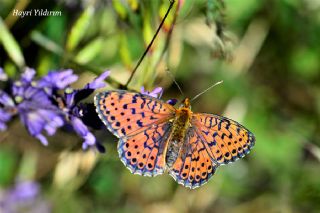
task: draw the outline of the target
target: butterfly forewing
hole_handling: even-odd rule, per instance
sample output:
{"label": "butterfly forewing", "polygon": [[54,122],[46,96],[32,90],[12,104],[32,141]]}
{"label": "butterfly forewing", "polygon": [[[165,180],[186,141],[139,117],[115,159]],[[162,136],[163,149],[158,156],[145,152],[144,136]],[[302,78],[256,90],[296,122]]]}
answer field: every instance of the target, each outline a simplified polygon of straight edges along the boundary
{"label": "butterfly forewing", "polygon": [[208,151],[212,158],[220,164],[226,164],[234,161],[242,157],[246,154],[248,154],[255,143],[255,138],[253,134],[248,130],[240,124],[230,119],[224,117],[211,114],[199,113],[194,113],[192,119],[191,123],[195,128],[198,134],[202,139]]}
{"label": "butterfly forewing", "polygon": [[147,128],[152,125],[167,121],[174,116],[175,111],[174,107],[158,99],[156,99],[147,95],[125,91],[119,90],[114,91],[110,91],[99,93],[95,96],[95,104],[98,115],[112,133],[118,137],[129,136],[145,130]]}

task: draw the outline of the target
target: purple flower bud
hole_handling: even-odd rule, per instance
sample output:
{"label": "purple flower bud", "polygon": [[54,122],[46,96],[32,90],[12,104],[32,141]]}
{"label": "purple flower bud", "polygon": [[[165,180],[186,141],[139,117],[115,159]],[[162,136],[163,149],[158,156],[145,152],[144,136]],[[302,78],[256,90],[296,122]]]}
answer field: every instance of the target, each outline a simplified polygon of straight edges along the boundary
{"label": "purple flower bud", "polygon": [[87,128],[80,119],[76,117],[72,117],[71,119],[71,123],[74,129],[77,133],[78,134],[83,137],[89,132]]}
{"label": "purple flower bud", "polygon": [[82,149],[86,150],[87,148],[92,146],[95,145],[96,141],[96,140],[93,134],[89,132],[84,138],[85,140],[82,145]]}
{"label": "purple flower bud", "polygon": [[53,120],[48,121],[46,125],[44,127],[45,131],[46,129],[47,134],[51,136],[54,135],[57,129],[58,128],[64,125],[64,123],[63,119],[59,116],[55,116],[51,119]]}
{"label": "purple flower bud", "polygon": [[11,97],[6,93],[0,90],[0,104],[1,104],[5,106],[9,106],[7,107],[11,106],[9,107],[14,107],[14,103]]}
{"label": "purple flower bud", "polygon": [[52,71],[50,72],[45,76],[41,79],[40,79],[38,83],[38,87],[56,89],[64,89],[71,84],[78,80],[78,76],[74,74],[73,75],[73,70],[69,69],[66,69],[68,70],[56,72],[58,71]]}
{"label": "purple flower bud", "polygon": [[49,144],[47,139],[46,138],[46,137],[41,134],[35,134],[37,135],[32,135],[39,140],[44,146],[47,146]]}
{"label": "purple flower bud", "polygon": [[163,88],[159,87],[155,88],[154,90],[150,92],[146,90],[145,89],[142,85],[141,89],[141,93],[147,95],[148,95],[155,98],[161,98],[163,92]]}
{"label": "purple flower bud", "polygon": [[65,102],[67,106],[68,107],[72,107],[74,104],[74,98],[76,93],[73,89],[69,88],[67,88],[64,93]]}
{"label": "purple flower bud", "polygon": [[68,107],[71,108],[76,105],[82,100],[86,98],[93,93],[95,89],[101,88],[107,85],[106,84],[104,81],[106,77],[107,78],[110,74],[110,71],[106,71],[96,78],[90,83],[86,84],[86,85],[84,88],[76,90],[70,89],[72,88],[67,88],[65,91],[65,101]]}
{"label": "purple flower bud", "polygon": [[11,116],[12,115],[8,113],[4,110],[0,108],[0,122],[5,122],[9,120],[10,120]]}
{"label": "purple flower bud", "polygon": [[166,102],[169,104],[173,106],[177,103],[178,100],[176,99],[170,99]]}
{"label": "purple flower bud", "polygon": [[89,147],[87,146],[91,146],[95,144],[96,140],[94,136],[93,135],[79,118],[73,116],[71,119],[71,123],[76,133],[80,136],[85,140],[82,147],[85,149]]}
{"label": "purple flower bud", "polygon": [[2,68],[0,66],[0,81],[7,81],[8,77]]}
{"label": "purple flower bud", "polygon": [[23,81],[25,83],[30,83],[32,80],[36,73],[34,69],[30,68],[27,67],[24,71],[21,76],[21,81]]}
{"label": "purple flower bud", "polygon": [[6,122],[8,122],[11,118],[12,117],[11,114],[0,108],[0,131],[2,131],[6,130],[7,126],[6,127]]}
{"label": "purple flower bud", "polygon": [[7,127],[6,124],[12,118],[12,114],[15,113],[13,109],[11,113],[11,111],[14,107],[14,103],[10,96],[4,92],[0,90],[0,131],[2,131],[6,130]]}
{"label": "purple flower bud", "polygon": [[99,76],[85,86],[85,89],[97,89],[102,88],[106,86],[106,83],[104,81],[110,74],[111,73],[108,69],[107,71],[105,71]]}

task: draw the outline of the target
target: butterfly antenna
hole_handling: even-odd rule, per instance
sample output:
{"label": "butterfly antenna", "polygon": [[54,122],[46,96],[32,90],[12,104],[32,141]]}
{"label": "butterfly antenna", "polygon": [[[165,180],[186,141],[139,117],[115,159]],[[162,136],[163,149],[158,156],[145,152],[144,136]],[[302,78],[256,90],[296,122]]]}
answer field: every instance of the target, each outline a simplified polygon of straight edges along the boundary
{"label": "butterfly antenna", "polygon": [[208,91],[214,87],[224,82],[222,80],[214,84],[205,90],[194,97],[189,101],[192,102],[200,96]]}
{"label": "butterfly antenna", "polygon": [[184,97],[184,94],[181,88],[175,79],[175,78],[172,73],[171,73],[169,69],[167,69],[166,72],[168,73],[172,80],[175,84],[179,90],[182,96]]}

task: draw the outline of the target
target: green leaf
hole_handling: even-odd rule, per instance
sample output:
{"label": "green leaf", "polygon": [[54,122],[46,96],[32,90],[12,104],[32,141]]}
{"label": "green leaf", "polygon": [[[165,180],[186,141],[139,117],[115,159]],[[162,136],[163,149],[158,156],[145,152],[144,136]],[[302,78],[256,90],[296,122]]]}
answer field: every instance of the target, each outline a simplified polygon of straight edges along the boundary
{"label": "green leaf", "polygon": [[3,147],[0,151],[0,185],[4,185],[10,183],[8,182],[12,181],[13,172],[16,165],[16,161],[17,157],[14,153],[7,149],[3,149]]}
{"label": "green leaf", "polygon": [[38,158],[37,153],[32,151],[27,151],[29,152],[25,152],[22,159],[20,164],[18,177],[25,180],[32,179],[33,179],[36,172],[36,166]]}
{"label": "green leaf", "polygon": [[61,55],[64,53],[63,49],[61,47],[51,40],[44,35],[37,31],[33,31],[31,34],[31,38],[33,41],[47,50],[56,54]]}
{"label": "green leaf", "polygon": [[151,15],[149,11],[146,11],[143,18],[143,35],[145,43],[146,44],[148,45],[149,43],[152,39],[154,32],[152,28],[151,21]]}
{"label": "green leaf", "polygon": [[84,64],[89,62],[97,56],[101,51],[103,47],[103,40],[102,38],[98,38],[92,41],[87,45],[76,55],[75,60],[79,63]]}
{"label": "green leaf", "polygon": [[74,50],[75,48],[79,43],[85,34],[90,24],[95,11],[93,6],[90,6],[84,11],[73,26],[68,37],[67,44],[67,50],[70,51]]}
{"label": "green leaf", "polygon": [[15,64],[21,68],[25,66],[25,61],[21,50],[19,45],[13,36],[7,28],[1,18],[0,16],[0,42],[4,47],[5,51],[8,53],[9,57],[13,60]]}
{"label": "green leaf", "polygon": [[319,53],[310,48],[302,47],[293,52],[291,57],[290,59],[292,71],[296,73],[296,74],[300,76],[308,79],[312,79],[316,77],[319,73],[320,64],[319,57]]}
{"label": "green leaf", "polygon": [[119,50],[120,56],[124,65],[128,66],[126,67],[131,67],[132,63],[131,54],[129,50],[129,45],[127,36],[123,33],[121,33],[120,36],[120,46]]}
{"label": "green leaf", "polygon": [[246,19],[252,16],[257,10],[261,5],[262,4],[261,2],[263,1],[251,0],[227,0],[225,1],[226,7],[226,14],[228,14],[228,19],[230,16],[230,20],[241,20]]}
{"label": "green leaf", "polygon": [[4,63],[3,67],[5,71],[6,74],[11,78],[13,78],[16,74],[18,72],[18,68],[10,61],[8,60]]}
{"label": "green leaf", "polygon": [[115,10],[123,20],[124,19],[127,17],[127,10],[123,3],[121,2],[123,1],[114,0],[112,1],[113,5],[113,6]]}

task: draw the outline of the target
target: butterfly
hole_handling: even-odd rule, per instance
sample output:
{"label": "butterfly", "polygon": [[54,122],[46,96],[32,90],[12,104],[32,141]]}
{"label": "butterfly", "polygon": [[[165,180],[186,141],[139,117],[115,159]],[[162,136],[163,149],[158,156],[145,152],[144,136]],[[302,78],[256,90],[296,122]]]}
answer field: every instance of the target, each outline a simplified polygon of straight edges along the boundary
{"label": "butterfly", "polygon": [[106,126],[115,136],[119,138],[118,149],[119,157],[124,164],[132,173],[147,176],[156,176],[168,172],[179,184],[192,189],[200,186],[206,183],[214,174],[218,166],[233,162],[249,153],[255,142],[255,137],[250,131],[240,124],[228,118],[212,114],[204,113],[195,113],[191,111],[190,101],[188,98],[184,99],[180,107],[177,108],[159,99],[139,93],[122,90],[99,92],[95,97],[95,101],[96,110],[100,118]]}

